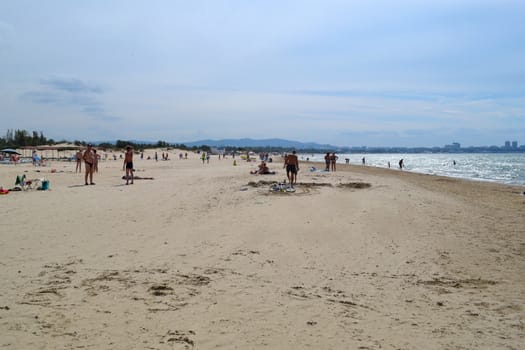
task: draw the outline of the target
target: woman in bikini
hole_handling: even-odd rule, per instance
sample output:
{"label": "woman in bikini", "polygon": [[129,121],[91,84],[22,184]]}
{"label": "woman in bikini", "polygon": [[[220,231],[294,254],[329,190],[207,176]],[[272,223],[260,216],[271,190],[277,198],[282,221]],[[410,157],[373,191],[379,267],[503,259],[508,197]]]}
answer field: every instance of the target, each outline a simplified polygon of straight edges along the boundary
{"label": "woman in bikini", "polygon": [[92,185],[96,185],[93,181],[94,161],[94,155],[91,144],[87,144],[87,148],[82,157],[84,161],[85,165],[85,185],[88,185],[88,176],[90,181],[89,184]]}

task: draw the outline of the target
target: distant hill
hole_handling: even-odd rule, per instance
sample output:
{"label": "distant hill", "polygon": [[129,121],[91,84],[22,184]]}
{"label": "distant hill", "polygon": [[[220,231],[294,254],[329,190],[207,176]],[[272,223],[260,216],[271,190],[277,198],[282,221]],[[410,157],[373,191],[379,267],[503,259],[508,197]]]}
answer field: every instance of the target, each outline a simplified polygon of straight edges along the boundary
{"label": "distant hill", "polygon": [[200,146],[205,145],[218,148],[227,147],[277,147],[295,149],[337,149],[340,147],[326,144],[321,144],[310,142],[306,143],[295,141],[275,138],[273,139],[263,139],[259,140],[246,138],[241,139],[203,140],[188,142],[184,142],[185,145],[190,147],[195,146]]}
{"label": "distant hill", "polygon": [[[290,140],[274,138],[272,139],[258,139],[243,138],[241,139],[228,139],[214,140],[208,139],[189,142],[184,142],[176,141],[178,142],[169,141],[170,144],[183,144],[188,147],[199,147],[204,145],[216,148],[233,147],[255,147],[266,148],[270,147],[303,150],[339,150],[343,148],[327,144],[320,144],[312,142],[302,142]],[[127,141],[137,145],[156,144],[158,141],[136,140],[127,140]],[[117,141],[94,141],[93,144],[109,143],[114,145]]]}

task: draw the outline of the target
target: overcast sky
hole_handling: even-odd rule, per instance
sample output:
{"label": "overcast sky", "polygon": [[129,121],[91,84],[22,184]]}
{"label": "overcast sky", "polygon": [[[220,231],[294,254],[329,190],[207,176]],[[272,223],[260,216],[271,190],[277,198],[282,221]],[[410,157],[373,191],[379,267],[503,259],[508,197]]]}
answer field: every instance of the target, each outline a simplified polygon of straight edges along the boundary
{"label": "overcast sky", "polygon": [[5,135],[6,129],[37,130],[52,138],[74,140],[104,140],[127,139],[180,142],[211,138],[281,138],[349,146],[439,146],[453,142],[469,145],[502,145],[505,140],[517,140],[525,145],[525,1],[488,0],[384,1],[318,0],[159,1],[53,0],[39,1],[7,0],[0,3],[0,134]]}

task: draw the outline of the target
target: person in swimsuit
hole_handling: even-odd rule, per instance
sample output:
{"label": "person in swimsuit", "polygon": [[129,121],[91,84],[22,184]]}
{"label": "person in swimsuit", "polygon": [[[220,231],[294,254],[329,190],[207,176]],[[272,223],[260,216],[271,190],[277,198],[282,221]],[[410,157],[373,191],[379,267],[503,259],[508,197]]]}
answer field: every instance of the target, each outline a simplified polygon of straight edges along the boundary
{"label": "person in swimsuit", "polygon": [[81,172],[82,156],[83,156],[82,151],[79,150],[76,154],[76,171],[74,172]]}
{"label": "person in swimsuit", "polygon": [[293,189],[293,186],[296,182],[297,178],[297,174],[299,170],[299,165],[298,158],[296,154],[296,153],[295,149],[293,152],[285,157],[285,160],[284,167],[286,167],[287,175],[290,185]]}
{"label": "person in swimsuit", "polygon": [[325,169],[326,171],[330,171],[330,162],[331,162],[330,158],[330,154],[331,153],[327,152],[324,158],[325,160]]}
{"label": "person in swimsuit", "polygon": [[335,153],[333,153],[330,155],[330,159],[331,171],[336,171],[336,162],[338,158]]}
{"label": "person in swimsuit", "polygon": [[94,155],[93,172],[97,172],[98,174],[98,162],[100,155],[98,155],[96,149],[93,150]]}
{"label": "person in swimsuit", "polygon": [[133,161],[133,150],[131,146],[127,146],[125,156],[124,158],[123,171],[125,167],[126,177],[126,185],[130,184],[129,183],[130,178],[131,180],[131,184],[135,183],[134,182]]}
{"label": "person in swimsuit", "polygon": [[88,185],[88,176],[90,180],[89,184],[92,185],[96,185],[93,181],[94,159],[95,156],[91,144],[87,144],[87,148],[82,157],[84,161],[85,165],[85,185]]}

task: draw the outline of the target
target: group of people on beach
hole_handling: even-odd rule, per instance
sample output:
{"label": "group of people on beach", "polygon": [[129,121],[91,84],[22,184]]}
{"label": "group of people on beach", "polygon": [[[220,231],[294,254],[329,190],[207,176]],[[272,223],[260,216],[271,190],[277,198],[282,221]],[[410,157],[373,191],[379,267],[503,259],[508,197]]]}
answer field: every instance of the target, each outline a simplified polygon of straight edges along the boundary
{"label": "group of people on beach", "polygon": [[[95,185],[93,178],[94,173],[98,171],[98,162],[100,157],[101,156],[97,154],[97,150],[93,148],[93,144],[88,144],[85,151],[83,153],[80,149],[75,155],[76,161],[76,168],[75,172],[82,172],[82,162],[84,162],[85,172],[85,185]],[[124,156],[123,169],[126,173],[126,185],[134,183],[134,179],[133,156],[133,149],[130,145],[126,147],[126,152]]]}
{"label": "group of people on beach", "polygon": [[[298,157],[295,150],[290,154],[284,154],[284,162],[283,166],[286,170],[288,182],[289,182],[290,188],[293,188],[293,185],[297,183],[297,176],[299,169],[299,162]],[[250,172],[252,174],[264,175],[265,174],[275,174],[275,171],[270,171],[265,160],[266,158],[262,158],[261,162],[258,167],[258,169]]]}
{"label": "group of people on beach", "polygon": [[324,158],[325,160],[325,171],[336,171],[336,161],[338,160],[338,156],[334,153],[327,152]]}

